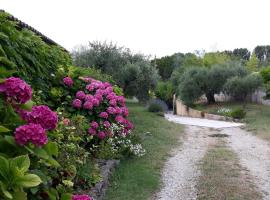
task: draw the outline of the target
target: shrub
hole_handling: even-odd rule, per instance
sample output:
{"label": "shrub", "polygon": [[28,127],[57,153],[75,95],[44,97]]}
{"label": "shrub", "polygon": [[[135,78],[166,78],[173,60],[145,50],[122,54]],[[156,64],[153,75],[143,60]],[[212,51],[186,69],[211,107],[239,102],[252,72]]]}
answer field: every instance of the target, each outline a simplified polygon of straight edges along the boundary
{"label": "shrub", "polygon": [[245,113],[244,109],[238,108],[239,109],[235,109],[231,111],[230,116],[234,118],[235,119],[243,119],[246,115],[246,111]]}
{"label": "shrub", "polygon": [[157,85],[156,90],[155,88],[155,93],[156,97],[166,102],[169,107],[172,108],[173,100],[174,90],[173,86],[171,82],[159,82]]}
{"label": "shrub", "polygon": [[233,97],[235,100],[240,101],[244,101],[248,95],[253,93],[258,87],[262,85],[262,81],[260,76],[257,74],[254,73],[244,77],[233,77],[228,80],[224,86],[224,89],[225,93]]}
{"label": "shrub", "polygon": [[159,99],[153,99],[149,101],[148,104],[148,111],[151,112],[164,112],[168,111],[168,107],[166,103],[163,101]]}
{"label": "shrub", "polygon": [[4,12],[0,12],[0,66],[4,66],[6,69],[13,70],[16,72],[14,75],[19,76],[32,85],[36,89],[42,89],[46,93],[49,89],[52,84],[50,80],[51,76],[56,73],[58,65],[67,65],[71,64],[71,58],[68,52],[61,47],[56,45],[50,45],[46,43],[38,36],[34,33],[26,29],[19,29],[17,26],[17,22],[10,20],[9,16],[10,15]]}

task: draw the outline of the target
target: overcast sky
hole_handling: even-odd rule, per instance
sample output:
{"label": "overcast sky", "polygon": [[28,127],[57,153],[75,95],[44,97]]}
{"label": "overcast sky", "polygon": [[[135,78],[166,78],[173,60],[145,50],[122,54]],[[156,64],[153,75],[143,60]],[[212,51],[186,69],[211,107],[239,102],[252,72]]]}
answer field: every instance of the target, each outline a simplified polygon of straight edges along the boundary
{"label": "overcast sky", "polygon": [[176,52],[194,52],[194,50],[202,50],[211,51],[246,47],[251,50],[257,45],[261,45],[270,44],[270,16],[270,0],[0,0],[0,9],[4,9],[23,21],[32,26],[70,51],[78,44],[85,44],[89,41],[98,40],[104,40],[111,41],[129,48],[134,52],[139,52],[147,54],[155,55],[159,57],[172,54]]}

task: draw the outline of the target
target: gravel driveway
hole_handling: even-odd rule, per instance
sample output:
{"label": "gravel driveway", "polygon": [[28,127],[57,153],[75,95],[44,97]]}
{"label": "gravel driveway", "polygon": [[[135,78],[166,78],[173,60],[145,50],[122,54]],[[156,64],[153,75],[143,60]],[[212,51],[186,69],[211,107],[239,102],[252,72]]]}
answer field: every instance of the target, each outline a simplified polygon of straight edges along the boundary
{"label": "gravel driveway", "polygon": [[173,151],[171,156],[167,161],[162,172],[162,179],[163,185],[159,192],[154,197],[154,199],[163,200],[193,200],[197,198],[197,192],[195,188],[197,178],[201,174],[197,167],[197,163],[201,160],[207,151],[209,145],[215,143],[215,138],[209,137],[207,136],[214,133],[228,134],[229,136],[227,140],[229,145],[239,158],[242,166],[248,169],[252,177],[254,177],[254,183],[263,194],[265,200],[270,200],[270,194],[266,191],[270,191],[270,147],[268,143],[254,136],[239,127],[244,125],[240,123],[227,122],[194,118],[182,117],[168,114],[164,117],[170,121],[186,125],[186,133],[183,141],[183,145]]}

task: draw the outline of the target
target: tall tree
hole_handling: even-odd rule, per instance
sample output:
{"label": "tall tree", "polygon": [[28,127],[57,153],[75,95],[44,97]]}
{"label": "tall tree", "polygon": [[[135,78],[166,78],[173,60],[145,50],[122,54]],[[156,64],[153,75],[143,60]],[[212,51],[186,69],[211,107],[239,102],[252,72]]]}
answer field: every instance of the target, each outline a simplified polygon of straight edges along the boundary
{"label": "tall tree", "polygon": [[245,61],[249,60],[251,52],[250,54],[250,51],[246,48],[238,48],[233,50],[233,54],[234,56],[239,58],[244,61]]}
{"label": "tall tree", "polygon": [[259,60],[254,52],[251,56],[250,60],[246,63],[247,70],[250,72],[254,72],[258,70],[259,64]]}

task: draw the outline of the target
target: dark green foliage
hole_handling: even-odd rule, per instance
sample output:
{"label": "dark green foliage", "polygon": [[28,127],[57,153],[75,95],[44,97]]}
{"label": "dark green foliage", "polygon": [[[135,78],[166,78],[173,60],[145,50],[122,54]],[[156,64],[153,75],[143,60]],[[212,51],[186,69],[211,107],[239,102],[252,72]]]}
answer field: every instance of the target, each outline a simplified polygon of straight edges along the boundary
{"label": "dark green foliage", "polygon": [[260,66],[265,66],[269,63],[270,59],[270,46],[268,45],[264,45],[266,46],[256,46],[254,50],[254,54],[255,53],[257,58],[258,58],[260,62]]}
{"label": "dark green foliage", "polygon": [[148,108],[148,111],[151,112],[158,112],[156,113],[160,112],[163,112],[163,108],[158,104],[150,104]]}
{"label": "dark green foliage", "polygon": [[244,109],[240,108],[236,108],[238,109],[233,109],[235,110],[231,111],[230,116],[235,119],[243,119],[246,115],[246,111],[245,113]]}
{"label": "dark green foliage", "polygon": [[205,87],[205,82],[207,74],[207,69],[205,68],[201,68],[197,67],[196,69],[195,67],[185,71],[181,78],[181,83],[178,87],[177,93],[180,97],[182,101],[189,105],[193,103],[196,100],[203,95],[203,87]]}
{"label": "dark green foliage", "polygon": [[155,90],[155,93],[156,97],[166,102],[168,106],[172,108],[173,97],[174,93],[175,93],[174,88],[171,82],[159,82]]}
{"label": "dark green foliage", "polygon": [[249,50],[246,48],[236,48],[238,49],[234,49],[232,53],[234,56],[240,58],[240,59],[245,61],[249,60],[251,54]]}
{"label": "dark green foliage", "polygon": [[263,68],[260,72],[260,76],[261,74],[264,83],[266,83],[270,82],[270,67],[267,67]]}
{"label": "dark green foliage", "polygon": [[26,29],[21,30],[17,28],[16,22],[12,21],[7,18],[8,14],[0,11],[0,58],[0,64],[1,64],[9,69],[16,70],[18,73],[14,74],[19,76],[29,83],[33,83],[32,85],[34,88],[43,89],[47,91],[50,85],[50,81],[51,75],[55,73],[58,65],[66,65],[71,63],[71,59],[69,53],[62,49],[62,47],[47,44],[39,37],[32,32]]}
{"label": "dark green foliage", "polygon": [[224,89],[225,93],[233,97],[235,100],[240,101],[244,101],[248,95],[253,93],[256,89],[262,85],[262,80],[260,76],[258,74],[254,73],[243,77],[236,76],[229,79],[224,86]]}
{"label": "dark green foliage", "polygon": [[103,73],[111,75],[118,85],[122,87],[125,95],[130,96],[135,96],[141,101],[147,101],[149,98],[149,92],[154,89],[156,85],[159,78],[158,73],[156,69],[150,62],[147,57],[141,54],[132,54],[129,49],[123,47],[119,47],[113,43],[90,42],[88,46],[84,46],[79,49],[73,53],[74,62],[77,66],[86,67],[93,67],[97,69],[100,69]]}

